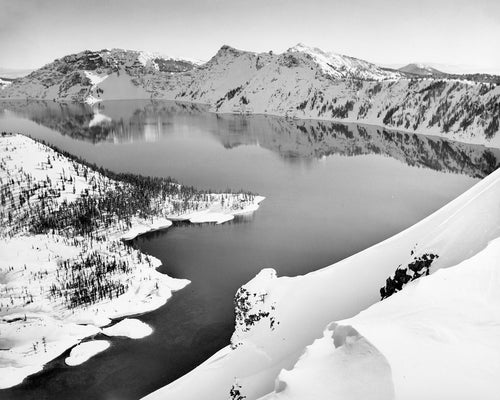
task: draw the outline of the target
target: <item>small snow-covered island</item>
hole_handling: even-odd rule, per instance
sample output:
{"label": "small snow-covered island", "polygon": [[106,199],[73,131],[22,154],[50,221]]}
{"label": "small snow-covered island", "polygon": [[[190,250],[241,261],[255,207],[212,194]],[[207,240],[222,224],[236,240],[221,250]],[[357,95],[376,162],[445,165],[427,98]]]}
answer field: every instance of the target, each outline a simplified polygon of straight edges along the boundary
{"label": "small snow-covered island", "polygon": [[41,370],[46,363],[71,348],[66,365],[77,365],[109,347],[109,341],[92,339],[98,334],[139,338],[149,335],[153,329],[139,320],[125,317],[151,311],[161,306],[177,291],[189,284],[189,280],[172,278],[157,271],[161,261],[132,247],[125,242],[145,233],[168,228],[176,221],[224,223],[237,216],[254,212],[264,198],[250,193],[211,193],[184,186],[169,178],[153,178],[130,174],[118,174],[88,164],[61,151],[22,135],[3,132],[0,137],[0,362],[0,389],[19,384],[25,377]]}

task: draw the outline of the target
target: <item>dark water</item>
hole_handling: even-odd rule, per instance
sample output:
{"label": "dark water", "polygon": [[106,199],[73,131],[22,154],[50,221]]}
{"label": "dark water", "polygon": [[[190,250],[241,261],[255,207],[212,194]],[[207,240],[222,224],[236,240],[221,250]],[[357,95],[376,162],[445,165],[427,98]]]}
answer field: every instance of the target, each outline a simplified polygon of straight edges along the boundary
{"label": "dark water", "polygon": [[314,121],[296,121],[264,116],[217,116],[196,105],[141,101],[117,101],[99,105],[100,113],[110,118],[97,125],[91,124],[95,111],[86,106],[36,102],[0,103],[0,130],[24,132],[113,170],[175,177],[183,183],[213,189],[247,189],[268,197],[251,218],[240,219],[220,226],[181,224],[161,233],[149,234],[136,240],[133,245],[163,260],[161,271],[175,277],[191,279],[192,283],[178,293],[163,307],[139,318],[154,328],[154,334],[141,340],[113,339],[111,348],[78,367],[66,367],[63,355],[17,387],[0,391],[0,399],[136,399],[180,377],[228,343],[233,327],[233,296],[238,287],[253,277],[261,268],[274,267],[281,276],[303,274],[335,262],[384,239],[418,221],[467,189],[497,166],[499,151],[429,137],[388,131],[381,128]]}

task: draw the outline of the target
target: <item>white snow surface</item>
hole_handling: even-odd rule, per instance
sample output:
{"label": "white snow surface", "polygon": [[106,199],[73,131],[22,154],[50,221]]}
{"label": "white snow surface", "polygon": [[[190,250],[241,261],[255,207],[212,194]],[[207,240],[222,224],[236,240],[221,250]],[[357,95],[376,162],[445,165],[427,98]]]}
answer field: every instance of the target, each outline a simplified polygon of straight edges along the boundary
{"label": "white snow surface", "polygon": [[110,342],[103,340],[97,340],[81,343],[71,349],[70,356],[65,359],[65,363],[70,366],[74,366],[79,365],[83,363],[92,357],[105,350],[110,346]]}
{"label": "white snow surface", "polygon": [[[379,398],[378,393],[389,399],[464,399],[474,397],[491,399],[498,394],[498,380],[494,378],[500,376],[498,295],[500,288],[498,264],[500,243],[500,170],[497,170],[459,197],[412,227],[378,244],[333,265],[302,276],[278,277],[273,269],[265,269],[237,292],[236,327],[229,346],[220,351],[187,375],[149,395],[147,399],[196,399],[201,392],[208,398],[227,398],[230,390],[236,387],[247,400],[257,399],[266,395],[284,399],[335,398],[334,394],[346,399]],[[380,302],[380,291],[399,266],[403,268],[426,253],[440,256],[431,263],[430,276],[420,278],[405,286],[403,290]],[[358,379],[373,390],[354,389]],[[339,339],[332,346],[332,331]],[[349,369],[358,374],[347,379]],[[320,341],[305,351],[315,340],[322,337]]]}
{"label": "white snow surface", "polygon": [[476,398],[493,400],[498,398],[500,383],[497,379],[500,373],[500,278],[500,237],[489,243],[485,249],[454,267],[440,270],[433,274],[413,282],[402,291],[374,305],[352,318],[331,324],[322,337],[309,346],[291,371],[282,370],[277,386],[284,388],[262,398],[266,400],[333,398],[339,393],[341,399],[469,399]]}
{"label": "white snow surface", "polygon": [[103,328],[102,331],[105,335],[110,336],[121,336],[136,339],[142,338],[150,335],[154,331],[151,327],[145,323],[137,319],[125,318],[111,327]]}

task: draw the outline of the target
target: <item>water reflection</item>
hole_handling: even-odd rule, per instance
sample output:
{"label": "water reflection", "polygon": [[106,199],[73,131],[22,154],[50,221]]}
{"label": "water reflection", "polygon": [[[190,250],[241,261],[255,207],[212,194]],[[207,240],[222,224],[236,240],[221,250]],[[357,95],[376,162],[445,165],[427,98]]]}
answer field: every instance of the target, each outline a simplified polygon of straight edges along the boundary
{"label": "water reflection", "polygon": [[410,165],[481,178],[495,170],[499,164],[500,150],[446,140],[441,138],[387,130],[381,127],[313,120],[296,120],[260,115],[248,116],[211,114],[205,105],[160,101],[116,101],[100,103],[92,107],[82,104],[67,104],[37,101],[0,102],[0,108],[16,114],[73,138],[90,142],[131,143],[139,141],[154,142],[176,132],[183,127],[188,135],[190,129],[198,128],[210,133],[228,150],[243,145],[258,145],[274,152],[291,162],[303,162],[309,159],[321,159],[330,155],[356,156],[374,154],[390,157]]}

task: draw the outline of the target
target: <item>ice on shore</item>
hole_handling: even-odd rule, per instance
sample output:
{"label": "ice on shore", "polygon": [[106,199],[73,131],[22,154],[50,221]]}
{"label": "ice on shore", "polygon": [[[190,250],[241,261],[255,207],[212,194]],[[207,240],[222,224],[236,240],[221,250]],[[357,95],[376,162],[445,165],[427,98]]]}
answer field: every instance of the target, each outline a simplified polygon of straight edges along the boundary
{"label": "ice on shore", "polygon": [[74,366],[79,365],[83,363],[92,357],[105,350],[110,346],[110,342],[103,340],[95,340],[97,341],[92,341],[81,343],[74,347],[71,351],[69,357],[65,358],[65,363],[70,366]]}
{"label": "ice on shore", "polygon": [[142,338],[150,335],[154,331],[149,325],[139,320],[126,318],[111,327],[101,329],[103,333],[108,336],[121,336],[136,339]]}

